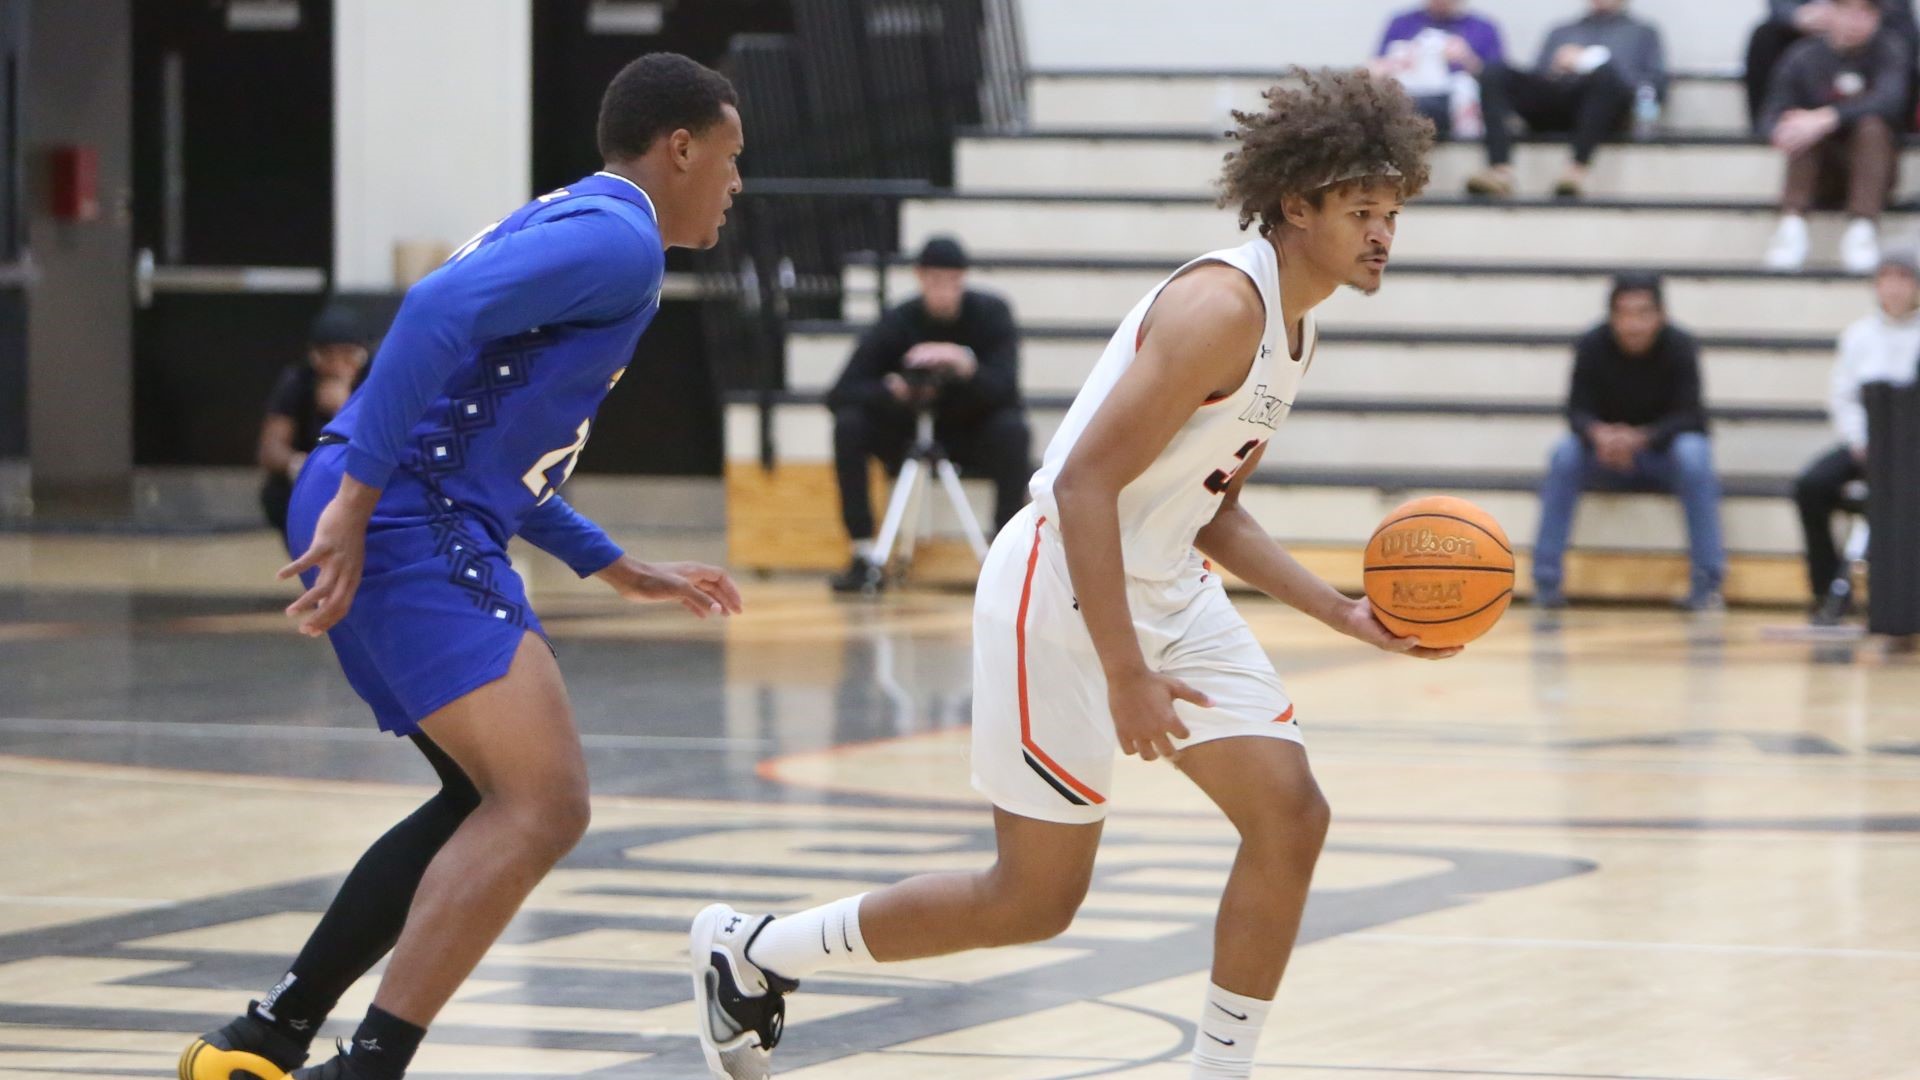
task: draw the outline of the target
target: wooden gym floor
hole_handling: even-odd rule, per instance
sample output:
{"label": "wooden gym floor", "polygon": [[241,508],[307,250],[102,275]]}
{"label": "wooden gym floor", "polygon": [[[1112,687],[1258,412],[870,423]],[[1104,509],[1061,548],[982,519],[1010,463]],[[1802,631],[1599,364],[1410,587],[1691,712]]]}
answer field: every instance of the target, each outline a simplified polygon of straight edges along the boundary
{"label": "wooden gym floor", "polygon": [[[1573,1078],[1592,1080],[1891,1080],[1920,1074],[1920,664],[1875,647],[1764,641],[1768,613],[1700,620],[1656,610],[1577,611],[1545,624],[1523,609],[1460,660],[1434,666],[1373,654],[1267,602],[1243,604],[1290,685],[1337,819],[1293,969],[1261,1051],[1266,1079]],[[146,540],[11,535],[0,547],[0,1078],[168,1076],[180,1045],[272,982],[364,845],[421,799],[429,773],[409,748],[378,737],[321,646],[293,636],[278,618],[274,544],[263,536]],[[960,593],[905,593],[876,604],[836,602],[812,579],[749,583],[749,614],[725,627],[611,604],[541,562],[534,588],[569,675],[598,790],[594,828],[443,1017],[418,1063],[417,1077],[700,1077],[681,956],[686,919],[710,896],[784,910],[928,869],[982,866],[990,849],[989,815],[967,788],[968,598]],[[1069,934],[1047,945],[819,976],[793,1001],[782,1077],[1182,1080],[1191,1013],[1205,981],[1212,904],[1233,852],[1230,831],[1169,767],[1125,763],[1094,894]],[[372,992],[364,983],[342,1005],[336,1023],[356,1019]]]}

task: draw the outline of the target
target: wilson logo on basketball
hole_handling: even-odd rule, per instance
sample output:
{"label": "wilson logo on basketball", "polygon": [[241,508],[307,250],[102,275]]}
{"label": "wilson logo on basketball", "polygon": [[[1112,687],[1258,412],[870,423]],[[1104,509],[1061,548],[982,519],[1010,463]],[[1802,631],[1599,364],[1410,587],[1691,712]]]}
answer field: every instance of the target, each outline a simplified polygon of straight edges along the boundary
{"label": "wilson logo on basketball", "polygon": [[1392,586],[1392,604],[1397,607],[1424,607],[1443,604],[1458,604],[1464,601],[1464,583],[1460,581],[1444,582],[1411,582],[1395,581]]}
{"label": "wilson logo on basketball", "polygon": [[1382,555],[1387,559],[1423,556],[1456,556],[1477,557],[1476,543],[1472,538],[1437,534],[1429,527],[1390,532],[1380,538]]}

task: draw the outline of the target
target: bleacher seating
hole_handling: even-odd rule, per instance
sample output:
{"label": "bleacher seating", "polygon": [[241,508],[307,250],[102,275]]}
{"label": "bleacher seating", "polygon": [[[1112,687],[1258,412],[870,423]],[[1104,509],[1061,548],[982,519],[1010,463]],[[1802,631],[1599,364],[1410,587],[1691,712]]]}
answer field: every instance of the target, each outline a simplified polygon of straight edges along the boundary
{"label": "bleacher seating", "polygon": [[[1785,278],[1754,269],[1774,223],[1779,157],[1747,136],[1738,84],[1704,76],[1675,82],[1666,136],[1603,148],[1587,200],[1482,202],[1457,193],[1480,151],[1462,143],[1440,148],[1433,187],[1405,216],[1385,291],[1372,299],[1344,291],[1321,308],[1321,355],[1248,492],[1255,515],[1342,585],[1357,578],[1357,546],[1385,511],[1405,497],[1435,491],[1464,492],[1495,513],[1524,548],[1535,530],[1535,488],[1550,444],[1561,434],[1572,337],[1602,317],[1609,275],[1628,266],[1665,271],[1672,318],[1701,336],[1733,564],[1727,592],[1735,600],[1789,601],[1800,597],[1798,526],[1785,493],[1791,474],[1829,440],[1821,407],[1833,335],[1871,303],[1863,283],[1827,268]],[[977,256],[976,284],[1009,297],[1027,332],[1023,376],[1041,446],[1118,321],[1144,291],[1182,259],[1240,241],[1232,213],[1215,208],[1208,188],[1229,145],[1218,137],[1231,107],[1253,105],[1267,80],[1247,75],[1162,75],[1096,72],[1033,77],[1028,130],[964,135],[956,145],[954,189],[901,201],[900,251],[940,232],[961,236]],[[768,427],[781,475],[746,475],[762,448],[758,408],[743,396],[728,409],[727,444],[736,506],[736,559],[749,565],[826,566],[845,558],[830,484],[831,419],[819,403],[866,319],[912,290],[910,270],[897,255],[846,269],[844,321],[795,323],[788,341],[786,379]],[[1645,599],[1684,589],[1684,534],[1677,502],[1658,495],[1591,496],[1578,522],[1568,584],[1572,594]],[[1564,147],[1527,143],[1518,162],[1525,190],[1542,191],[1565,156]],[[1816,252],[1831,252],[1834,240],[1816,231]]]}

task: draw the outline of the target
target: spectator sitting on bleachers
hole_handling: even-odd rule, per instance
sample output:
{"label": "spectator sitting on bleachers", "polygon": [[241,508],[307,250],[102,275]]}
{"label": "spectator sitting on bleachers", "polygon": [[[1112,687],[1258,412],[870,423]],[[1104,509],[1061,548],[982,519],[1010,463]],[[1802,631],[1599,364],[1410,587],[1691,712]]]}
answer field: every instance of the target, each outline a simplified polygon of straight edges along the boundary
{"label": "spectator sitting on bleachers", "polygon": [[1423,6],[1393,17],[1385,31],[1376,59],[1368,65],[1373,75],[1398,79],[1424,115],[1434,121],[1439,138],[1481,139],[1484,129],[1478,78],[1488,65],[1504,63],[1504,51],[1499,27],[1488,18],[1466,12],[1467,0],[1427,0]]}
{"label": "spectator sitting on bleachers", "polygon": [[834,456],[843,517],[854,550],[848,569],[831,580],[835,590],[853,592],[881,587],[883,569],[872,560],[875,526],[868,485],[868,460],[879,457],[890,474],[897,473],[914,440],[918,411],[930,408],[935,419],[935,437],[959,470],[991,479],[996,486],[996,530],[1023,508],[1033,466],[1029,456],[1030,437],[1019,387],[1019,334],[1010,306],[997,296],[965,287],[967,256],[956,240],[937,236],[926,243],[915,264],[922,295],[889,309],[863,336],[826,401],[834,416]]}
{"label": "spectator sitting on bleachers", "polygon": [[1804,267],[1810,246],[1806,216],[1814,207],[1844,200],[1850,223],[1842,236],[1839,255],[1842,265],[1850,274],[1872,272],[1879,259],[1878,222],[1894,187],[1911,83],[1909,50],[1897,34],[1883,28],[1877,0],[1834,0],[1825,33],[1794,44],[1774,72],[1762,116],[1763,130],[1787,158],[1781,221],[1764,257],[1766,268],[1787,273]]}
{"label": "spectator sitting on bleachers", "polygon": [[369,338],[358,318],[346,308],[330,306],[321,311],[310,326],[306,359],[285,366],[270,395],[257,443],[257,461],[264,474],[260,496],[263,513],[275,530],[284,532],[294,481],[324,428],[368,374]]}
{"label": "spectator sitting on bleachers", "polygon": [[1473,194],[1507,197],[1514,193],[1512,116],[1518,115],[1533,132],[1571,132],[1572,159],[1554,187],[1558,197],[1578,197],[1584,191],[1588,168],[1602,140],[1619,130],[1642,96],[1656,112],[1668,79],[1660,30],[1626,14],[1627,0],[1589,0],[1592,10],[1585,18],[1555,28],[1548,36],[1533,71],[1523,71],[1502,63],[1489,64],[1480,79],[1489,167],[1471,178],[1466,187]]}
{"label": "spectator sitting on bleachers", "polygon": [[1533,567],[1536,605],[1547,608],[1564,606],[1563,559],[1577,502],[1583,490],[1670,492],[1679,496],[1684,508],[1690,549],[1691,581],[1685,605],[1696,612],[1721,608],[1725,561],[1719,518],[1720,485],[1714,468],[1702,393],[1697,342],[1689,333],[1667,321],[1660,279],[1650,274],[1629,274],[1617,278],[1611,291],[1609,321],[1594,328],[1578,341],[1567,414],[1572,431],[1554,447],[1543,487]]}
{"label": "spectator sitting on bleachers", "polygon": [[1804,531],[1807,568],[1816,624],[1833,625],[1845,618],[1852,606],[1851,590],[1832,590],[1833,583],[1843,570],[1832,533],[1834,515],[1842,503],[1842,491],[1849,482],[1864,478],[1868,441],[1867,413],[1862,403],[1862,387],[1873,382],[1912,385],[1920,359],[1920,265],[1913,251],[1889,251],[1882,259],[1874,283],[1878,310],[1849,326],[1840,339],[1831,379],[1829,413],[1841,443],[1809,464],[1795,482],[1794,495]]}
{"label": "spectator sitting on bleachers", "polygon": [[[1790,48],[1806,37],[1826,34],[1837,7],[1835,0],[1768,0],[1768,17],[1754,30],[1746,57],[1744,78],[1750,121],[1755,132],[1765,137],[1769,133],[1761,124],[1772,73]],[[1912,0],[1876,0],[1882,11],[1883,26],[1899,35],[1911,55],[1920,35]]]}

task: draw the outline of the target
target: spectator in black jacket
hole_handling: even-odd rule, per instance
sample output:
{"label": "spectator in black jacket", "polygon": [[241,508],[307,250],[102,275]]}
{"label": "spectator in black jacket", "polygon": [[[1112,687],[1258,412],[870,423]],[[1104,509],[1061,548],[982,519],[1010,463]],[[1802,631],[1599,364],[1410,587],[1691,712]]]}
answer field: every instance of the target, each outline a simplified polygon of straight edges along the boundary
{"label": "spectator in black jacket", "polygon": [[[1803,38],[1825,34],[1831,26],[1838,6],[1833,0],[1769,0],[1767,17],[1753,33],[1747,54],[1744,79],[1751,122],[1756,132],[1764,136],[1770,134],[1761,123],[1772,73],[1788,50]],[[1911,54],[1920,36],[1912,0],[1875,0],[1882,12],[1883,25],[1900,39]]]}
{"label": "spectator in black jacket", "polygon": [[1691,561],[1691,583],[1685,606],[1697,611],[1720,608],[1725,565],[1719,518],[1720,485],[1712,461],[1695,338],[1667,321],[1660,279],[1648,273],[1618,277],[1611,293],[1609,321],[1591,330],[1578,341],[1567,414],[1572,431],[1555,446],[1541,493],[1540,521],[1533,566],[1537,605],[1544,607],[1564,606],[1563,559],[1578,498],[1584,490],[1669,492],[1678,495],[1685,510]]}
{"label": "spectator in black jacket", "polygon": [[835,462],[844,522],[854,549],[848,569],[831,580],[837,591],[856,591],[880,586],[880,569],[873,561],[874,518],[868,488],[868,460],[878,457],[891,475],[897,473],[914,439],[917,416],[922,409],[932,411],[936,439],[963,473],[986,477],[996,484],[996,530],[1023,507],[1031,471],[1030,436],[1019,387],[1019,335],[1010,306],[997,296],[966,288],[967,256],[957,240],[939,236],[927,242],[915,265],[922,295],[888,310],[863,337],[827,400],[835,421]]}
{"label": "spectator in black jacket", "polygon": [[309,330],[306,359],[285,366],[270,395],[257,443],[257,461],[264,474],[260,496],[264,516],[277,531],[284,531],[294,481],[323,429],[367,375],[370,338],[359,318],[343,307],[328,306],[316,317]]}
{"label": "spectator in black jacket", "polygon": [[1806,215],[1815,208],[1843,203],[1851,221],[1842,236],[1839,254],[1843,268],[1855,274],[1870,274],[1880,261],[1878,223],[1896,181],[1900,137],[1909,107],[1912,63],[1909,45],[1885,27],[1876,0],[1834,0],[1826,31],[1795,44],[1774,71],[1761,121],[1774,146],[1787,155],[1781,221],[1764,259],[1768,269],[1793,273],[1805,264],[1809,245]]}

